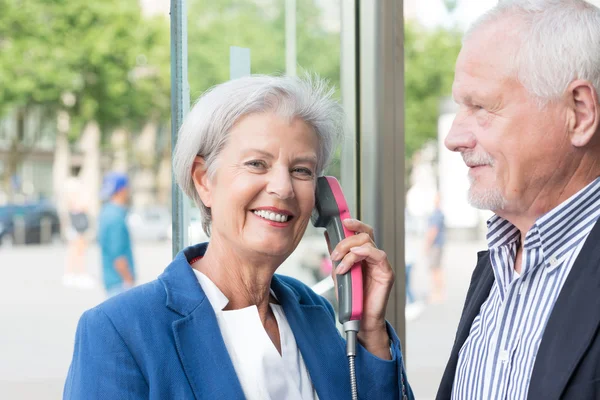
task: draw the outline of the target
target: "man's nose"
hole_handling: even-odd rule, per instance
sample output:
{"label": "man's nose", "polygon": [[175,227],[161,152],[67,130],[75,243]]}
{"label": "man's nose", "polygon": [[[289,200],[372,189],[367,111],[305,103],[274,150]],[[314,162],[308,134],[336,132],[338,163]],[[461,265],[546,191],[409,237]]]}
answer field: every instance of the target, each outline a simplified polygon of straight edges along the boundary
{"label": "man's nose", "polygon": [[459,112],[455,118],[449,131],[444,141],[445,146],[450,150],[456,152],[461,152],[476,147],[476,139],[472,130],[470,129],[463,116],[461,116]]}
{"label": "man's nose", "polygon": [[281,199],[289,199],[294,197],[294,191],[292,181],[292,177],[290,173],[287,168],[282,167],[278,168],[273,168],[269,175],[269,180],[267,186],[267,193],[275,195]]}

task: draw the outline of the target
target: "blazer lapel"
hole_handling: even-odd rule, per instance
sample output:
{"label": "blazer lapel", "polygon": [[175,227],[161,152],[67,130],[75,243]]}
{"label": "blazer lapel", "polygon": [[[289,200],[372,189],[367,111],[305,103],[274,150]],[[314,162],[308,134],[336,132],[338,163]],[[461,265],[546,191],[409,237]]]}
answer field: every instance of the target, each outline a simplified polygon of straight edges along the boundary
{"label": "blazer lapel", "polygon": [[221,399],[225,400],[244,399],[243,391],[225,345],[213,310],[207,298],[189,315],[173,323],[173,332],[179,357],[194,393],[196,399]]}
{"label": "blazer lapel", "polygon": [[456,355],[458,358],[458,352],[466,340],[470,332],[471,326],[474,320],[479,313],[481,306],[488,299],[494,280],[494,276],[488,251],[478,252],[478,261],[476,269],[478,272],[478,277],[473,276],[471,285],[474,287],[471,288],[472,293],[466,301],[462,317],[459,323],[455,345]]}
{"label": "blazer lapel", "polygon": [[175,259],[160,277],[167,293],[167,307],[183,317],[172,323],[172,329],[179,358],[196,399],[225,400],[236,400],[245,398],[234,368],[222,337],[214,311],[199,283],[187,260],[203,254],[207,244],[189,247],[183,252],[179,253]]}
{"label": "blazer lapel", "polygon": [[[303,305],[299,303],[299,297],[294,291],[278,280],[276,275],[273,279],[272,287],[284,310],[285,314],[310,375],[314,387],[320,399],[346,399],[351,397],[348,362],[345,356],[345,345],[330,314],[323,306],[313,305]],[[332,382],[341,383],[341,385],[332,385]]]}
{"label": "blazer lapel", "polygon": [[600,322],[600,246],[600,222],[597,222],[590,233],[567,278],[554,306],[544,331],[532,373],[528,395],[532,399],[558,399],[565,388],[572,374],[591,342],[595,338]]}
{"label": "blazer lapel", "polygon": [[462,315],[458,326],[454,344],[437,393],[436,400],[445,400],[451,398],[452,389],[458,361],[459,352],[469,335],[472,324],[479,312],[482,305],[489,296],[494,280],[493,270],[492,269],[488,251],[483,251],[478,253],[478,261],[471,280],[470,286],[468,290]]}

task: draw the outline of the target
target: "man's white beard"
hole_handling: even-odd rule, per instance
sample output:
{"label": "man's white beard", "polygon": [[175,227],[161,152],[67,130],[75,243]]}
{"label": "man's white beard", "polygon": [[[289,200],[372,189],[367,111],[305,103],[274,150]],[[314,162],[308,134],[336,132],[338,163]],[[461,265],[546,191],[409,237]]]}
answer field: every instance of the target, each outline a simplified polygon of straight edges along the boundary
{"label": "man's white beard", "polygon": [[478,209],[495,211],[504,209],[506,202],[499,189],[490,189],[476,190],[476,183],[472,179],[468,194],[468,201],[470,205]]}
{"label": "man's white beard", "polygon": [[[468,192],[468,201],[471,206],[479,209],[495,211],[503,209],[506,205],[506,201],[499,189],[489,189],[475,190],[476,180],[469,175],[469,178],[471,185]],[[487,152],[477,152],[470,151],[466,152],[462,152],[461,155],[466,165],[473,165],[494,167],[495,163],[494,159]]]}

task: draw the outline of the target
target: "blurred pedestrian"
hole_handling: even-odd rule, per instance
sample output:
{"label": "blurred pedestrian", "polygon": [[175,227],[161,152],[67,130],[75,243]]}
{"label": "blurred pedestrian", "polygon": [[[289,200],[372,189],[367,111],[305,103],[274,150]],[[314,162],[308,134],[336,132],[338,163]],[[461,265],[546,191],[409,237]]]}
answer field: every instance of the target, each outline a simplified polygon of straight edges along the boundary
{"label": "blurred pedestrian", "polygon": [[77,179],[71,179],[66,186],[66,196],[69,224],[65,233],[67,241],[67,258],[63,280],[64,286],[73,286],[86,289],[94,287],[94,281],[86,271],[85,264],[85,258],[88,245],[88,240],[87,235],[90,226],[89,221],[88,203],[82,189],[81,184]]}
{"label": "blurred pedestrian", "polygon": [[98,240],[102,257],[102,272],[105,289],[109,297],[122,293],[134,285],[135,272],[130,234],[126,222],[127,209],[129,197],[129,186],[128,179],[125,174],[113,172],[105,175],[100,195],[103,201],[106,201],[100,212],[98,223]]}
{"label": "blurred pedestrian", "polygon": [[446,241],[445,228],[445,218],[441,208],[440,194],[436,193],[434,200],[434,210],[428,219],[426,235],[425,236],[425,255],[427,260],[427,264],[431,274],[432,282],[432,288],[430,298],[430,302],[434,304],[442,302],[445,297],[445,283],[444,272],[442,268],[442,263],[443,249]]}

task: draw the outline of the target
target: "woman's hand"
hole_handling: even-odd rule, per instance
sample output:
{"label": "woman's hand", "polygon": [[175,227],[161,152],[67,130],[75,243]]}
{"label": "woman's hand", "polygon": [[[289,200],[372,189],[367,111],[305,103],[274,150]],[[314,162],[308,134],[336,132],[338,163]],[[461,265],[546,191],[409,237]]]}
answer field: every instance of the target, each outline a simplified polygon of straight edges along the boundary
{"label": "woman's hand", "polygon": [[347,229],[357,234],[344,239],[338,243],[331,255],[333,262],[341,260],[340,264],[331,272],[335,282],[336,275],[347,273],[355,263],[362,263],[363,279],[363,317],[360,324],[358,338],[362,345],[371,353],[383,359],[391,359],[389,338],[386,326],[385,317],[388,300],[394,283],[394,274],[385,252],[377,248],[374,242],[373,230],[370,226],[355,219],[347,219],[342,222]]}

